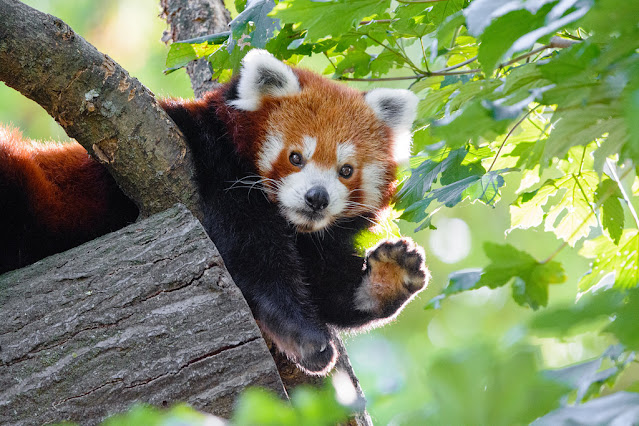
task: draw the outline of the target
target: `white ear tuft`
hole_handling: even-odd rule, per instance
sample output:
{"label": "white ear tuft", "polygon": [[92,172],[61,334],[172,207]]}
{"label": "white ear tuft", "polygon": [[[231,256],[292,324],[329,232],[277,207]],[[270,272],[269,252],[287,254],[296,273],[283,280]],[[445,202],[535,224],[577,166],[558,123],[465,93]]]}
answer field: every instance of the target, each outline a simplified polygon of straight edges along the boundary
{"label": "white ear tuft", "polygon": [[408,90],[398,89],[379,88],[370,91],[364,96],[367,103],[373,110],[379,119],[388,125],[393,130],[395,142],[394,155],[396,161],[401,163],[406,161],[410,157],[411,135],[411,128],[417,112],[418,98],[415,94]]}
{"label": "white ear tuft", "polygon": [[238,98],[228,103],[238,109],[249,111],[254,111],[259,108],[262,98],[266,96],[283,96],[298,93],[300,89],[298,80],[292,69],[265,50],[257,49],[253,49],[247,54],[243,60],[238,86]]}

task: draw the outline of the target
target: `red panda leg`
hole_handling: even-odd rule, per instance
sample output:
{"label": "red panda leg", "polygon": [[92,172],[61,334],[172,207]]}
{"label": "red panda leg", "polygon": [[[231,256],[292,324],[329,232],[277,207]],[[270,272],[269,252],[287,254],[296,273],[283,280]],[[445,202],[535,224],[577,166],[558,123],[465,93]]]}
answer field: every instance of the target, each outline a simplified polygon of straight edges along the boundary
{"label": "red panda leg", "polygon": [[410,239],[404,238],[393,241],[385,241],[370,250],[366,258],[367,269],[361,283],[355,294],[355,307],[359,310],[368,312],[381,319],[391,317],[400,311],[401,307],[405,304],[424,288],[431,275],[425,266],[423,250]]}

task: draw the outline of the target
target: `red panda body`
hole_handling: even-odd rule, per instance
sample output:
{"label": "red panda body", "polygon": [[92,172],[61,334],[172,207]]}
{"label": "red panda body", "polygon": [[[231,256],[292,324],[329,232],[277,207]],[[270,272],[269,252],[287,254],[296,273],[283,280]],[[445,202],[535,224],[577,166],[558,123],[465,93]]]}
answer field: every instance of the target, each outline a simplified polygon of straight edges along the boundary
{"label": "red panda body", "polygon": [[[254,50],[246,56],[239,78],[195,101],[165,100],[160,103],[180,129],[193,152],[198,187],[203,200],[204,226],[219,250],[230,273],[248,301],[259,324],[281,350],[310,374],[326,374],[338,358],[330,330],[360,328],[384,322],[397,315],[405,304],[425,287],[428,277],[423,251],[408,239],[383,242],[360,258],[355,251],[354,239],[361,230],[369,228],[381,211],[387,207],[395,187],[395,168],[402,155],[407,156],[410,145],[410,131],[418,99],[406,90],[377,89],[364,93],[333,82],[308,71],[293,70],[264,51]],[[58,236],[66,245],[76,244],[135,219],[135,213],[103,169],[76,145],[67,145],[47,151],[18,141],[16,133],[9,133],[8,143],[0,143],[0,197],[11,199],[14,207],[0,211],[20,234],[22,216],[29,219],[30,243],[37,243],[38,234]]]}
{"label": "red panda body", "polygon": [[133,222],[137,216],[137,207],[124,196],[104,167],[89,156],[85,149],[76,143],[40,143],[27,140],[15,129],[0,127],[0,220],[3,225],[0,229],[0,239],[2,246],[0,253],[0,273],[26,265],[47,256],[73,247]]}

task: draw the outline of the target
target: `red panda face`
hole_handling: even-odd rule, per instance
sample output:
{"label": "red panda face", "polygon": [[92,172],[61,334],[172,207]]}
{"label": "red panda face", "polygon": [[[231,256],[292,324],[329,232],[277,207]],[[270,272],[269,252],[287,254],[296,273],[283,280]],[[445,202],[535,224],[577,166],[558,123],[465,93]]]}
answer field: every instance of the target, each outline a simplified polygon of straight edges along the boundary
{"label": "red panda face", "polygon": [[395,186],[395,169],[398,161],[408,157],[410,146],[410,128],[415,114],[417,99],[412,93],[404,90],[376,89],[366,94],[331,81],[308,71],[293,70],[264,51],[254,50],[246,57],[238,85],[238,99],[230,102],[230,106],[256,114],[261,123],[255,136],[253,157],[265,191],[273,202],[277,203],[283,215],[302,232],[322,231],[341,218],[373,215],[388,204]]}

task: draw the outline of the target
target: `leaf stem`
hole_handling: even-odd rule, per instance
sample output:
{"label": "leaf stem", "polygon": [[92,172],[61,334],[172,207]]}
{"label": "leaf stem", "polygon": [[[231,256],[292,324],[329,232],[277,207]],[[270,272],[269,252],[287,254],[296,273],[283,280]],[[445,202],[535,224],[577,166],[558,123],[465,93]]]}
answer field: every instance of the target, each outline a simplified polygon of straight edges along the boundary
{"label": "leaf stem", "polygon": [[329,62],[331,64],[335,71],[337,71],[337,67],[336,66],[330,58],[326,52],[323,52],[324,55]]}
{"label": "leaf stem", "polygon": [[540,106],[539,104],[531,109],[513,126],[504,139],[497,152],[487,172],[490,172],[493,168],[505,144],[510,137],[514,131],[534,110]]}
{"label": "leaf stem", "polygon": [[[588,200],[587,194],[586,193],[583,187],[579,181],[578,176],[581,176],[581,167],[580,165],[580,170],[578,175],[572,174],[572,178],[575,180],[576,184],[579,189],[584,200]],[[597,221],[597,225],[601,228],[601,222],[600,224],[599,219],[596,215],[596,212],[595,207],[590,203],[588,203],[589,206],[591,210],[591,213],[596,216],[595,217]],[[574,200],[574,196],[573,194],[573,198]],[[585,154],[585,149],[584,152]]]}
{"label": "leaf stem", "polygon": [[425,67],[427,72],[430,72],[428,61],[426,58],[426,54],[424,45],[423,41],[423,37],[420,37],[419,39],[423,57]]}
{"label": "leaf stem", "polygon": [[[627,193],[624,188],[620,178],[617,174],[616,170],[617,166],[610,158],[606,158],[606,162],[611,173],[611,177],[617,184],[623,197],[624,202],[626,203],[629,209],[637,227],[639,230],[639,218],[635,209]],[[630,170],[630,168],[627,169]]]}

